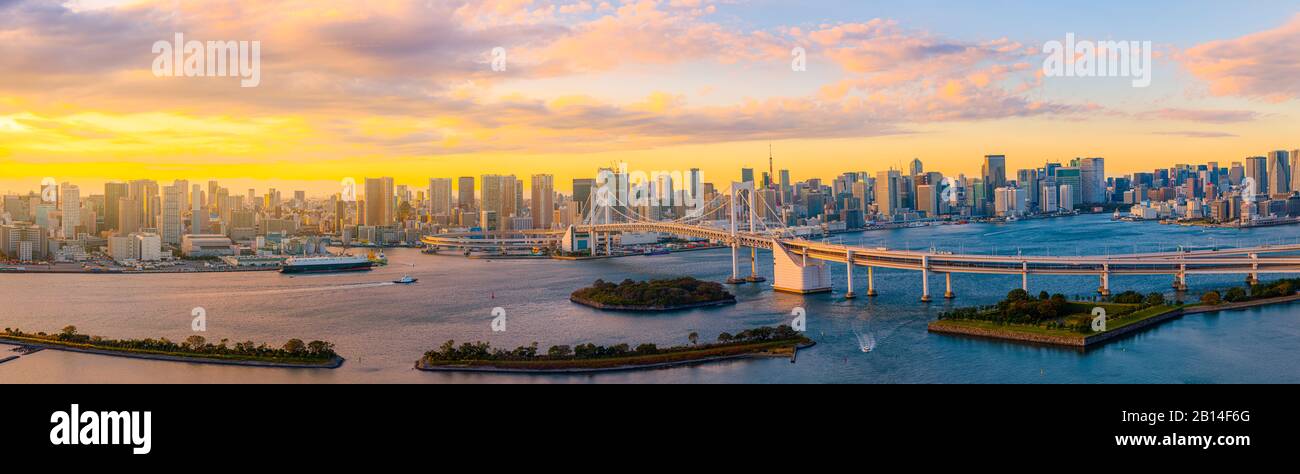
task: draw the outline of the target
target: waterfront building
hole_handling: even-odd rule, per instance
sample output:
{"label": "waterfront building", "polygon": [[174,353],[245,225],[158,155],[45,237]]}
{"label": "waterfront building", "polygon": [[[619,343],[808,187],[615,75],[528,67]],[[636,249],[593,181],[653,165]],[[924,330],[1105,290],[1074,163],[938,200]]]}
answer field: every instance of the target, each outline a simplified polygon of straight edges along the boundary
{"label": "waterfront building", "polygon": [[1060,184],[1057,186],[1058,190],[1058,208],[1063,211],[1068,211],[1073,210],[1076,204],[1075,197],[1078,194],[1075,188],[1075,185],[1069,184]]}
{"label": "waterfront building", "polygon": [[15,223],[11,224],[0,225],[0,252],[7,258],[22,261],[37,261],[47,259],[48,255],[47,251],[49,246],[45,228],[27,223]]}
{"label": "waterfront building", "polygon": [[220,234],[193,234],[184,236],[180,247],[182,255],[188,258],[198,258],[232,256],[237,254],[237,250],[231,238]]}
{"label": "waterfront building", "polygon": [[1045,185],[1041,187],[1039,201],[1039,208],[1041,212],[1050,213],[1054,213],[1060,211],[1058,200],[1058,186],[1054,185]]}

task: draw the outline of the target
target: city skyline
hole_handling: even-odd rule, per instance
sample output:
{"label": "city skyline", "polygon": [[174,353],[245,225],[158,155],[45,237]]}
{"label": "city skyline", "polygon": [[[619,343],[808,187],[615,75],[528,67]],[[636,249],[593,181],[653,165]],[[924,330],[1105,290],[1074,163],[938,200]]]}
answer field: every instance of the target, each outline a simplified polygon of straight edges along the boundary
{"label": "city skyline", "polygon": [[[832,177],[846,167],[871,171],[905,167],[913,157],[948,175],[972,174],[968,160],[987,154],[1005,154],[1009,170],[1082,156],[1105,156],[1113,176],[1142,170],[1148,162],[1229,162],[1276,149],[1294,149],[1297,94],[1294,65],[1276,58],[1294,56],[1300,33],[1300,16],[1286,2],[1256,2],[1246,6],[1157,2],[1128,7],[1119,19],[1102,8],[1015,2],[1002,9],[944,4],[940,16],[929,2],[829,4],[767,2],[764,9],[704,2],[531,2],[471,4],[415,1],[363,7],[335,4],[328,14],[304,14],[293,4],[76,1],[70,3],[5,2],[6,27],[28,41],[0,44],[0,66],[13,73],[0,80],[0,189],[18,191],[47,176],[97,189],[106,180],[189,178],[323,193],[344,177],[389,176],[413,186],[430,177],[553,174],[561,191],[592,169],[620,160],[645,170],[699,168],[714,181],[730,180],[739,167],[765,169],[769,144],[799,179]],[[150,74],[151,44],[179,33],[200,40],[263,41],[261,84],[250,89],[218,78],[160,78]],[[1042,77],[1043,45],[1072,33],[1080,39],[1151,41],[1154,45],[1151,87],[1134,89],[1126,78]],[[806,71],[791,70],[791,50],[798,46],[807,52]],[[500,46],[510,66],[494,71],[490,52]],[[82,28],[58,28],[58,21],[76,21]]]}
{"label": "city skyline", "polygon": [[[500,174],[484,172],[467,175],[431,175],[399,181],[390,172],[371,175],[345,175],[340,180],[324,182],[306,182],[314,186],[299,187],[278,185],[287,181],[277,180],[219,179],[169,176],[162,178],[130,177],[122,179],[102,179],[68,180],[50,177],[34,180],[26,188],[0,189],[0,194],[19,194],[40,193],[42,179],[53,179],[57,184],[67,183],[91,190],[84,195],[94,195],[93,190],[103,190],[110,184],[121,184],[144,180],[159,183],[205,183],[215,181],[232,190],[277,190],[281,192],[305,192],[311,199],[327,199],[341,192],[342,180],[353,179],[360,187],[366,179],[391,179],[390,187],[401,186],[418,191],[427,191],[433,180],[450,180],[446,185],[456,197],[452,202],[461,202],[465,179],[472,179],[468,184],[476,199],[481,196],[482,178],[507,175],[515,177],[524,191],[532,192],[532,176],[551,176],[553,191],[572,195],[574,181],[595,179],[601,168],[618,168],[607,164],[594,166],[587,174],[563,176],[551,172],[523,173],[506,170]],[[1002,174],[1009,181],[1017,181],[1016,172],[1031,169],[1041,169],[1047,165],[1068,166],[1072,161],[1099,158],[1107,160],[1102,180],[1124,178],[1156,169],[1170,169],[1180,166],[1195,166],[1213,163],[1225,169],[1238,162],[1248,170],[1247,175],[1255,176],[1249,171],[1253,160],[1258,159],[1270,169],[1278,165],[1273,157],[1280,153],[1285,161],[1288,189],[1295,189],[1296,179],[1289,176],[1299,167],[1294,166],[1300,151],[1295,148],[1278,148],[1255,154],[1247,154],[1239,158],[1198,162],[1171,162],[1164,166],[1139,168],[1126,172],[1112,172],[1109,157],[1079,156],[1061,160],[1049,160],[1024,167],[1011,166],[1006,163],[1010,157],[1004,154],[984,154],[979,159],[984,160],[991,156],[1002,158]],[[779,183],[781,173],[787,173],[793,182],[816,180],[829,182],[846,173],[867,173],[873,176],[880,171],[897,171],[904,176],[915,176],[910,172],[919,165],[926,173],[938,172],[947,177],[965,176],[968,180],[982,178],[984,174],[980,165],[973,161],[965,170],[954,173],[933,169],[927,161],[921,158],[912,158],[906,162],[893,164],[877,169],[854,168],[841,164],[838,170],[824,176],[802,176],[798,170],[773,164],[777,176],[770,177],[773,183]],[[657,172],[669,173],[676,171],[684,174],[691,169],[700,169],[703,182],[724,186],[733,181],[745,181],[745,171],[751,172],[753,181],[760,183],[768,171],[754,172],[765,168],[745,167],[735,168],[730,178],[719,178],[704,171],[705,167],[697,166],[679,170],[667,169],[637,168],[629,165],[627,170],[644,172],[648,175]],[[1268,171],[1260,175],[1261,188],[1271,187],[1263,176],[1271,176]],[[303,183],[298,180],[286,183]]]}

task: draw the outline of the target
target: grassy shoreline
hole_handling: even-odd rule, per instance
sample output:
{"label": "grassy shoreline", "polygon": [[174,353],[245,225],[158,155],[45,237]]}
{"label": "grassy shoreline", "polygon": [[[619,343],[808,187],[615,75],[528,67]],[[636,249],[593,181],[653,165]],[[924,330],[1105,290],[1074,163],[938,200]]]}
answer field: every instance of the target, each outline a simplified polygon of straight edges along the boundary
{"label": "grassy shoreline", "polygon": [[1220,311],[1226,311],[1300,301],[1300,294],[1217,304],[1164,305],[1145,308],[1124,316],[1107,320],[1106,331],[1084,333],[1067,329],[1050,329],[1040,325],[997,323],[988,321],[944,319],[928,323],[928,331],[933,333],[968,336],[983,338],[1071,347],[1081,349],[1087,349],[1186,315]]}

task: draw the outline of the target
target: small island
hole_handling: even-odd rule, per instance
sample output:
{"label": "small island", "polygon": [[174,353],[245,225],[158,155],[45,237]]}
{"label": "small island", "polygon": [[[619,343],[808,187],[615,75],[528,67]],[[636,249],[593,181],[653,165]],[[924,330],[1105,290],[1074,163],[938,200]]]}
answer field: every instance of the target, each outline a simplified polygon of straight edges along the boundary
{"label": "small island", "polygon": [[236,342],[231,346],[225,338],[216,344],[210,343],[202,336],[194,335],[179,343],[173,342],[165,338],[153,339],[108,339],[98,336],[79,334],[76,327],[69,325],[56,334],[48,334],[44,332],[28,333],[16,328],[5,328],[0,337],[0,343],[9,343],[33,349],[47,349],[143,359],[260,367],[295,368],[338,368],[345,360],[335,352],[333,343],[316,340],[306,343],[299,339],[291,339],[279,348],[270,347],[265,343],[257,344],[252,341]]}
{"label": "small island", "polygon": [[604,310],[629,311],[668,311],[731,304],[736,302],[735,296],[726,291],[720,283],[699,280],[691,277],[682,277],[672,279],[654,280],[638,282],[628,279],[616,284],[597,279],[592,286],[573,291],[570,298],[572,302]]}
{"label": "small island", "polygon": [[[993,306],[962,308],[940,314],[939,319],[927,325],[930,332],[980,337],[1083,348],[1088,348],[1184,315],[1254,307],[1300,300],[1296,290],[1300,285],[1300,279],[1282,279],[1270,283],[1231,288],[1224,291],[1210,291],[1201,295],[1199,303],[1186,304],[1182,301],[1168,302],[1162,293],[1141,294],[1133,291],[1127,291],[1101,302],[1069,301],[1061,294],[1050,295],[1043,291],[1037,298],[1020,289],[1012,290],[1006,298]],[[1096,308],[1104,309],[1106,321],[1104,330],[1095,331],[1092,323]]]}
{"label": "small island", "polygon": [[626,344],[603,346],[588,343],[572,347],[565,345],[552,346],[543,354],[539,353],[537,342],[512,350],[494,349],[486,342],[464,343],[457,347],[454,341],[449,340],[438,349],[427,352],[416,364],[417,369],[427,371],[493,372],[500,373],[583,373],[672,367],[743,358],[768,357],[794,357],[798,350],[812,346],[815,342],[786,325],[775,327],[763,327],[742,331],[734,335],[724,332],[717,337],[717,342],[700,344],[697,333],[692,332],[688,337],[690,345],[661,348],[651,343],[640,344],[633,348]]}

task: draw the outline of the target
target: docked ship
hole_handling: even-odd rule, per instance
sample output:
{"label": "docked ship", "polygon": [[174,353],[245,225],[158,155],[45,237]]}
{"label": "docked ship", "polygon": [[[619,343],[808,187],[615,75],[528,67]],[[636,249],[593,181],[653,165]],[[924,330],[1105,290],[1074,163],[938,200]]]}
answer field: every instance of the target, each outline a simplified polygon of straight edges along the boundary
{"label": "docked ship", "polygon": [[292,257],[286,260],[281,266],[280,273],[317,273],[359,271],[369,270],[376,264],[372,258],[343,255],[343,256],[299,257]]}

